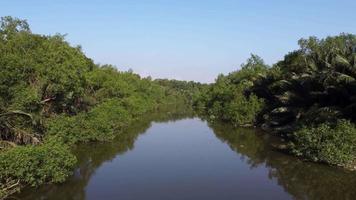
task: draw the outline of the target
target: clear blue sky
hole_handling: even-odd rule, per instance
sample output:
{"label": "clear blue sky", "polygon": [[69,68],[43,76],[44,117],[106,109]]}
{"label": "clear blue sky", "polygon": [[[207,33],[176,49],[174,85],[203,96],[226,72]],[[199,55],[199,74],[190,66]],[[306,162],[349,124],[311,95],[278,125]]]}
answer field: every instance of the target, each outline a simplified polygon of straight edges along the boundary
{"label": "clear blue sky", "polygon": [[68,41],[74,45],[82,45],[84,52],[96,62],[103,64],[107,63],[115,65],[122,70],[132,69],[136,72],[144,76],[150,75],[155,78],[159,77],[212,82],[219,73],[226,73],[238,69],[241,63],[247,59],[250,53],[259,54],[269,65],[282,58],[284,54],[297,48],[297,40],[303,37],[314,36],[322,37],[339,34],[341,32],[356,33],[356,0],[272,0],[268,1],[258,0],[93,0],[71,0],[66,1],[44,0],[0,0],[0,16],[9,15],[25,19],[30,23],[33,32],[44,34],[66,33]]}

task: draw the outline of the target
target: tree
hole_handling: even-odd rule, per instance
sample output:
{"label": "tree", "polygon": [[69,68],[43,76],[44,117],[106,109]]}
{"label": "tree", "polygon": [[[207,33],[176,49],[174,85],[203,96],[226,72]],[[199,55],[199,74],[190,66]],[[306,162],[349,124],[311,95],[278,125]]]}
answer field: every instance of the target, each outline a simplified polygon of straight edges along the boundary
{"label": "tree", "polygon": [[31,32],[30,29],[29,25],[26,20],[21,20],[17,18],[13,18],[10,16],[4,16],[6,17],[1,17],[0,28],[0,34],[7,36],[13,35],[13,34],[21,32]]}

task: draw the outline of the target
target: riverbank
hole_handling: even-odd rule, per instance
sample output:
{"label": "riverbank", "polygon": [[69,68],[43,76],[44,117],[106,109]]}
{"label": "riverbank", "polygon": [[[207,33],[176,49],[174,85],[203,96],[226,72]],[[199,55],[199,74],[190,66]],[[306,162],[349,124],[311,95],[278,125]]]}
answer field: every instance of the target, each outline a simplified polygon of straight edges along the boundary
{"label": "riverbank", "polygon": [[356,46],[356,35],[343,33],[336,36],[331,36],[321,39],[311,37],[297,41],[300,48],[286,54],[284,58],[271,66],[267,65],[262,58],[254,54],[237,70],[225,75],[219,75],[215,82],[206,87],[199,97],[195,99],[194,106],[198,109],[202,109],[206,115],[213,119],[219,119],[230,123],[236,126],[251,124],[262,128],[271,134],[277,135],[286,140],[288,144],[286,149],[288,153],[310,161],[349,168],[356,159],[356,97],[356,50],[352,47]]}
{"label": "riverbank", "polygon": [[[189,104],[188,95],[169,86],[170,81],[163,80],[157,81],[153,80],[149,77],[143,78],[131,71],[119,71],[115,66],[96,64],[84,54],[79,46],[72,47],[66,40],[64,36],[58,34],[51,36],[32,33],[27,21],[7,16],[1,18],[0,37],[0,72],[1,76],[0,85],[0,199],[24,186],[36,187],[41,185],[64,182],[72,172],[74,166],[78,159],[71,152],[72,146],[81,143],[112,140],[115,136],[144,115],[166,105]],[[192,82],[192,86],[198,85]]]}
{"label": "riverbank", "polygon": [[[135,126],[135,122],[141,124],[143,119],[149,120],[144,115],[155,116],[150,113],[157,113],[164,112],[166,116],[174,119],[173,115],[178,117],[180,113],[190,110],[181,104],[166,104],[143,111],[138,112],[132,108],[127,108],[125,115],[122,105],[111,102],[108,107],[106,104],[94,109],[88,113],[84,113],[80,116],[74,116],[64,119],[59,117],[52,119],[48,126],[48,138],[44,139],[44,143],[37,146],[25,147],[16,147],[7,151],[0,153],[0,164],[1,170],[0,174],[1,180],[10,180],[6,183],[2,182],[2,191],[0,199],[4,199],[8,196],[14,193],[19,192],[21,188],[30,186],[35,187],[51,183],[58,183],[66,181],[68,177],[72,175],[73,170],[78,160],[83,159],[74,155],[72,149],[79,144],[91,142],[107,142],[112,140],[123,132]],[[179,113],[177,109],[181,110]],[[84,118],[85,120],[79,119]]]}
{"label": "riverbank", "polygon": [[262,132],[258,129],[235,127],[228,123],[216,122],[208,122],[192,114],[185,114],[181,108],[176,111],[160,111],[151,113],[129,126],[110,142],[94,142],[76,145],[72,152],[79,159],[72,175],[64,183],[47,185],[36,188],[29,187],[13,197],[24,200],[47,199],[57,200],[75,198],[79,200],[90,199],[154,199],[223,199],[304,199],[347,199],[355,194],[354,185],[356,181],[356,174],[342,169],[305,161],[275,150],[270,144],[279,144],[280,138]]}

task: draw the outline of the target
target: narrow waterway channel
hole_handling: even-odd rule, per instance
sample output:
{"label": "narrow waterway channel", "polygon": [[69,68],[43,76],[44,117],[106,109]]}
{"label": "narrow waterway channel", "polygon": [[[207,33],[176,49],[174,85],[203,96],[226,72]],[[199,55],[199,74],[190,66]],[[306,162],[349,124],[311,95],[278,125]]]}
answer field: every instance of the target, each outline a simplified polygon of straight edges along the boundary
{"label": "narrow waterway channel", "polygon": [[255,129],[234,128],[226,124],[219,123],[211,124],[196,117],[180,115],[173,115],[144,120],[133,125],[111,142],[78,145],[74,150],[79,160],[78,166],[73,175],[68,181],[62,184],[45,186],[40,188],[29,188],[24,190],[14,198],[21,199],[51,199],[55,200],[72,199],[80,200],[89,199],[155,200],[160,199],[165,200],[230,199],[354,199],[356,195],[356,173],[322,165],[304,162],[295,158],[273,150],[269,145],[277,139],[266,134],[258,133]]}

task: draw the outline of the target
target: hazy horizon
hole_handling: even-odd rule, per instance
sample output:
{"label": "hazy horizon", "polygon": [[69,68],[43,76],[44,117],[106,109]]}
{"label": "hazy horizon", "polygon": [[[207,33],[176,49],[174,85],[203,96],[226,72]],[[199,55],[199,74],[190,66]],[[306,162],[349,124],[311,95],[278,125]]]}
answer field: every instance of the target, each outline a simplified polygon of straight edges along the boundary
{"label": "hazy horizon", "polygon": [[116,65],[120,71],[131,69],[142,76],[150,76],[154,78],[164,78],[205,82],[212,82],[218,74],[230,72],[237,69],[248,58],[251,52],[261,56],[267,64],[272,64],[281,59],[287,53],[298,48],[297,39],[313,36],[321,38],[331,35],[336,35],[342,32],[351,33],[356,33],[356,26],[351,26],[356,18],[356,1],[346,0],[332,1],[312,0],[301,0],[297,2],[274,0],[268,3],[255,0],[251,1],[231,1],[227,0],[217,1],[202,0],[182,1],[160,1],[156,0],[130,1],[109,1],[101,2],[97,0],[88,2],[83,0],[60,1],[29,0],[24,2],[17,0],[5,0],[0,2],[0,16],[12,16],[27,20],[34,33],[52,35],[57,33],[67,34],[66,39],[73,45],[80,45],[87,56],[93,59],[95,63]]}

